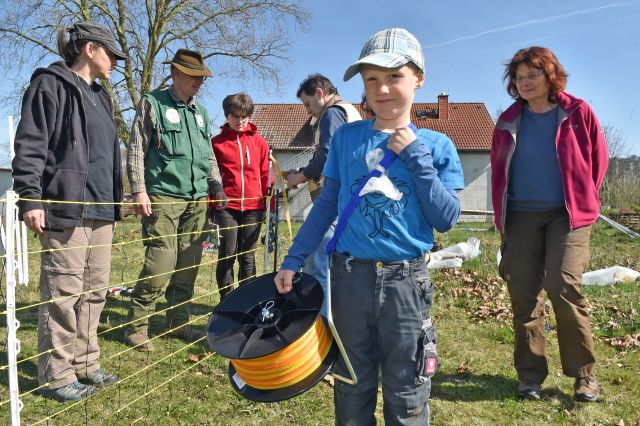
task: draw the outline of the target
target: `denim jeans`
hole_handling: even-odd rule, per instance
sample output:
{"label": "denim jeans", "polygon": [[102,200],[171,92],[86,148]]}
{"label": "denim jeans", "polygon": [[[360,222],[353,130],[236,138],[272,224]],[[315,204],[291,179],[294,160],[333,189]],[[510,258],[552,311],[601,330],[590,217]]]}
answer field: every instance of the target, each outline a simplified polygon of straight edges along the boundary
{"label": "denim jeans", "polygon": [[[389,425],[406,425],[423,426],[429,424],[429,409],[428,402],[431,386],[431,377],[435,371],[436,344],[435,331],[430,314],[434,288],[429,278],[428,271],[424,258],[402,261],[387,262],[359,259],[336,253],[333,257],[331,272],[331,299],[334,322],[359,381],[355,386],[336,380],[334,391],[336,425],[376,425],[375,412],[378,386],[379,370],[382,376],[384,424]],[[334,366],[335,373],[350,377],[344,360],[341,356]],[[425,362],[426,354],[431,361],[427,370]]]}
{"label": "denim jeans", "polygon": [[311,275],[319,281],[323,289],[325,296],[325,300],[321,308],[321,314],[326,317],[327,313],[327,305],[326,301],[327,289],[327,272],[329,265],[329,256],[325,254],[326,247],[334,234],[336,224],[333,223],[325,234],[319,247],[307,257],[305,264],[302,270],[306,273]]}

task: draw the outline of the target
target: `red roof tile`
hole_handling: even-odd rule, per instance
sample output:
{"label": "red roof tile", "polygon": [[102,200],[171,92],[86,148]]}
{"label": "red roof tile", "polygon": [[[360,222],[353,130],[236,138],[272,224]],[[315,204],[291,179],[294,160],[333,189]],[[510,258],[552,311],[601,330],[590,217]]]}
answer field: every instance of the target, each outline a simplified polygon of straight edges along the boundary
{"label": "red roof tile", "polygon": [[[494,122],[483,103],[459,103],[449,102],[448,107],[448,119],[438,119],[438,103],[415,103],[412,108],[412,122],[419,128],[426,128],[443,133],[450,137],[458,150],[469,151],[485,151],[490,149]],[[307,149],[313,143],[309,117],[302,104],[256,104],[251,121],[256,124],[260,133],[274,149]],[[421,118],[416,116],[416,111],[426,111],[426,117],[420,112]],[[355,105],[359,111],[361,106]]]}

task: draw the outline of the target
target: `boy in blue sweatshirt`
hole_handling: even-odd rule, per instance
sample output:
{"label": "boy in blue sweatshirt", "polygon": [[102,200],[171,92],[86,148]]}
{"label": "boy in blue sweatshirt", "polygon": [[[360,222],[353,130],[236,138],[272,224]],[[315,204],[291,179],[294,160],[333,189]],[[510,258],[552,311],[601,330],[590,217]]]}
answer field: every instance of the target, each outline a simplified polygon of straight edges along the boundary
{"label": "boy in blue sweatshirt", "polygon": [[[417,39],[405,29],[394,28],[381,31],[372,36],[363,47],[359,60],[348,68],[344,76],[345,82],[359,72],[364,83],[367,102],[375,113],[375,119],[345,124],[335,132],[324,171],[325,184],[308,217],[298,234],[274,281],[281,294],[291,291],[293,274],[301,269],[306,257],[318,246],[325,232],[338,215],[345,228],[336,237],[331,269],[332,316],[358,380],[355,385],[337,381],[334,390],[336,425],[374,425],[379,369],[382,374],[384,420],[387,425],[428,425],[431,378],[436,368],[436,335],[430,312],[434,288],[429,276],[425,258],[434,243],[433,228],[444,233],[456,223],[460,210],[460,204],[455,191],[464,187],[460,161],[453,143],[445,135],[425,129],[418,130],[409,121],[415,90],[423,86],[425,80],[423,51]],[[348,377],[345,361],[340,358],[334,367],[336,373]],[[354,208],[347,207],[351,198],[356,203]]]}

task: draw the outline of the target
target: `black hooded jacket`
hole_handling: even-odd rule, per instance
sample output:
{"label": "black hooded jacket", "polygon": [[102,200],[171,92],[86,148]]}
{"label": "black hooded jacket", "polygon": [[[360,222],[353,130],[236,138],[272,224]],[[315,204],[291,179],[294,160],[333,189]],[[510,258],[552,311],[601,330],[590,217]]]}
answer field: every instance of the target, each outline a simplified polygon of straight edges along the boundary
{"label": "black hooded jacket", "polygon": [[[45,209],[45,220],[48,226],[68,227],[79,226],[85,209],[84,204],[68,203],[47,203],[46,200],[72,201],[84,202],[91,142],[87,137],[86,119],[82,101],[82,94],[73,73],[63,61],[51,64],[48,68],[39,68],[33,74],[22,101],[21,117],[15,137],[15,156],[12,163],[14,189],[21,199],[28,199],[34,201],[19,201],[20,219],[25,212],[37,209]],[[114,200],[119,203],[122,199],[121,163],[119,143],[117,136],[114,140],[113,180]],[[98,98],[113,116],[113,106],[109,95],[102,87]],[[116,206],[116,220],[120,219],[120,207]]]}

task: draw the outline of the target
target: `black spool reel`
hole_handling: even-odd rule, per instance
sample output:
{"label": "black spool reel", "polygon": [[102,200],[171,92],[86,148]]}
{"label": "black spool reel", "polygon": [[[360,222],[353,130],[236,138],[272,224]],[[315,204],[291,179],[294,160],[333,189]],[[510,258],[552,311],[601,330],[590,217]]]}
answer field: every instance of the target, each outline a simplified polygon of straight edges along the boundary
{"label": "black spool reel", "polygon": [[[274,281],[275,273],[270,273],[250,280],[233,291],[216,307],[207,325],[207,339],[211,348],[222,356],[232,359],[250,359],[263,357],[288,346],[307,332],[317,321],[324,298],[324,292],[319,282],[309,274],[297,273],[294,277],[293,290],[283,295],[277,291]],[[229,376],[232,386],[236,392],[247,399],[259,402],[275,402],[291,398],[305,392],[319,382],[328,372],[336,360],[338,353],[337,344],[333,342],[330,351],[316,370],[299,382],[282,388],[265,390],[253,388],[242,381],[237,375],[234,366],[229,364]]]}

